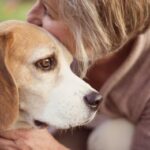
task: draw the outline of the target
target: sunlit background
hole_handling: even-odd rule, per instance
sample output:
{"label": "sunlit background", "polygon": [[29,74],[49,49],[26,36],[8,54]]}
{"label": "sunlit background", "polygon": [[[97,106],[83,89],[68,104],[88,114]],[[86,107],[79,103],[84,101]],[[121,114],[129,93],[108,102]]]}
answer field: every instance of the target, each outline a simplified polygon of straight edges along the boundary
{"label": "sunlit background", "polygon": [[25,20],[28,12],[29,10],[32,6],[32,4],[37,0],[0,0],[0,21],[16,19],[19,20]]}

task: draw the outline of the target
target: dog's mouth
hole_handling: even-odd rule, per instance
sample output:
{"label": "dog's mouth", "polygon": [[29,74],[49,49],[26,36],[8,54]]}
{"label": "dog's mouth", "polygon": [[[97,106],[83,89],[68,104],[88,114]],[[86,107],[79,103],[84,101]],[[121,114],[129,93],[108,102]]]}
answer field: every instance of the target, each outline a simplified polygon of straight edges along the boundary
{"label": "dog's mouth", "polygon": [[46,123],[38,120],[34,120],[34,123],[36,127],[41,128],[48,128],[50,126]]}

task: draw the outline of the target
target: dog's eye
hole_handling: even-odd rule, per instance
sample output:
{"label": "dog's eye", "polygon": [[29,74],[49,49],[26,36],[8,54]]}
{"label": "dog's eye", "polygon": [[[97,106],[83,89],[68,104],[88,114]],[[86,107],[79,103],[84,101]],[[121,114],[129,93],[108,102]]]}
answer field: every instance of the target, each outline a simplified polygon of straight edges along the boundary
{"label": "dog's eye", "polygon": [[41,69],[43,71],[48,71],[53,70],[56,66],[57,62],[55,56],[53,55],[47,58],[38,60],[35,64],[36,68]]}

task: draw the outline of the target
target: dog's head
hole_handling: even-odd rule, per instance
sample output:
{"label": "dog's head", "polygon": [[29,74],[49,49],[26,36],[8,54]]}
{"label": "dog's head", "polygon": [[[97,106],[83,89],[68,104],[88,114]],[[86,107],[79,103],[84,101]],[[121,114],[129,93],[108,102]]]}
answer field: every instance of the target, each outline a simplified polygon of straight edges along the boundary
{"label": "dog's head", "polygon": [[72,57],[66,48],[51,35],[44,30],[31,24],[14,21],[1,23],[0,28],[0,129],[5,129],[13,126],[22,127],[26,125],[34,126],[51,125],[60,128],[67,128],[84,124],[93,118],[96,112],[98,104],[101,98],[94,89],[75,75],[71,70],[70,66],[73,60]]}

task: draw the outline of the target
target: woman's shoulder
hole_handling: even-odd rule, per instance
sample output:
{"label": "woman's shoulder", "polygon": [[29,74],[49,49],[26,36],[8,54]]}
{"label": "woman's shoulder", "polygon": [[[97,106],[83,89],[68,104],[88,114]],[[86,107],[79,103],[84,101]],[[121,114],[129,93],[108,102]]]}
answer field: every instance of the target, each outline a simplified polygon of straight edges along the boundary
{"label": "woman's shoulder", "polygon": [[128,56],[124,62],[119,68],[108,80],[102,88],[101,91],[103,93],[104,97],[104,101],[103,105],[104,109],[112,113],[121,114],[126,117],[135,122],[139,117],[146,105],[150,98],[150,91],[149,93],[150,85],[150,34],[150,30],[147,30],[146,32],[139,35],[135,38],[133,44],[131,48],[131,52]]}

